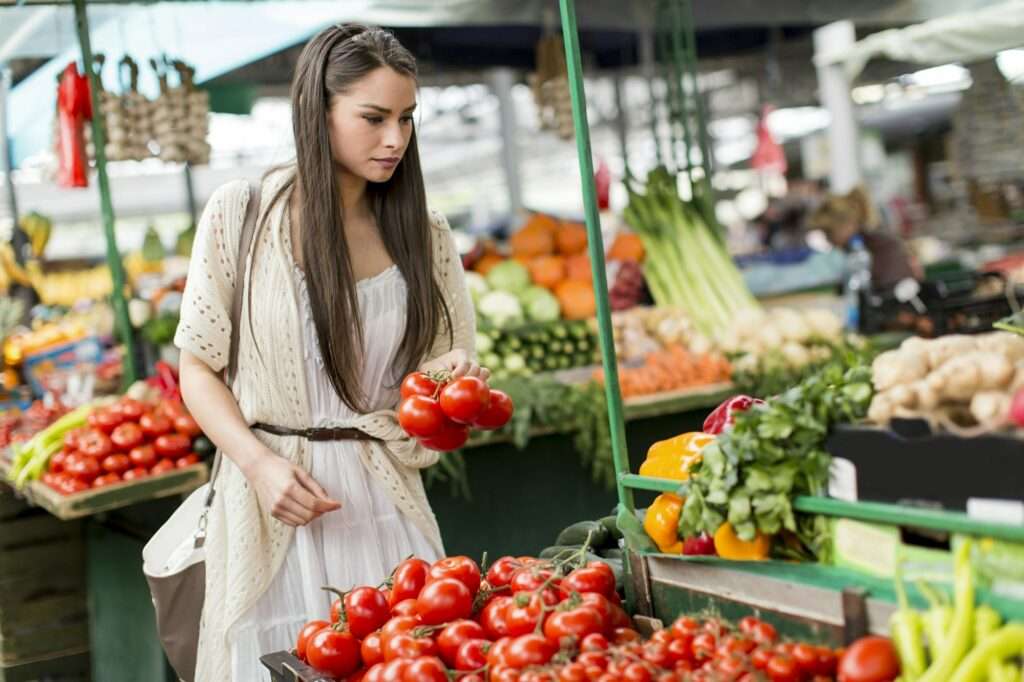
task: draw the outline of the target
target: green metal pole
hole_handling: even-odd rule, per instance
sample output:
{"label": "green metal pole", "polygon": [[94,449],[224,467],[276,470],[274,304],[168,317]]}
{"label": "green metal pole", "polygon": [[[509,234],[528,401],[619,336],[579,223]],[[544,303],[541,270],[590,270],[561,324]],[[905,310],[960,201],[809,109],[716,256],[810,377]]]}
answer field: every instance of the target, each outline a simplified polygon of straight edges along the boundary
{"label": "green metal pole", "polygon": [[697,62],[695,25],[691,0],[683,0],[686,6],[681,11],[687,46],[687,63],[691,75],[694,91],[696,123],[708,191],[712,191],[711,182],[713,167],[713,161],[710,142],[707,131],[707,115],[699,88]]}
{"label": "green metal pole", "polygon": [[616,482],[620,501],[631,513],[635,508],[632,491],[623,484],[621,477],[629,473],[629,462],[625,436],[624,417],[612,329],[605,268],[604,249],[594,184],[594,174],[588,123],[574,0],[560,0],[563,36],[570,89],[580,171],[590,260],[592,269],[597,309],[598,326],[605,380]]}
{"label": "green metal pole", "polygon": [[693,135],[691,131],[691,120],[685,84],[686,78],[685,56],[678,25],[679,10],[678,3],[672,2],[670,10],[672,17],[668,23],[671,36],[670,62],[672,66],[671,72],[679,94],[679,100],[677,112],[678,118],[683,131],[685,150],[685,163],[683,167],[687,174],[692,189],[695,185],[694,170],[692,161]]}
{"label": "green metal pole", "polygon": [[134,338],[124,294],[125,272],[117,245],[112,204],[106,165],[104,124],[104,117],[99,96],[100,88],[99,76],[94,72],[86,5],[86,0],[74,0],[76,23],[84,67],[88,76],[93,114],[92,129],[104,231],[107,249],[107,260],[113,283],[112,302],[115,318],[115,325],[125,349],[124,368],[124,383],[126,387],[135,382],[139,375],[136,361]]}

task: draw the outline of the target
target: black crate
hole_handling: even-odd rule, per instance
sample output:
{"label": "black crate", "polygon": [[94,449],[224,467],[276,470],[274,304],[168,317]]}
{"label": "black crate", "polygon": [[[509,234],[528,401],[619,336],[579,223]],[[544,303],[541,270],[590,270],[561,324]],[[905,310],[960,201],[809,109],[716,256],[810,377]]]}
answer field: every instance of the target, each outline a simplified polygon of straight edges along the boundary
{"label": "black crate", "polygon": [[933,433],[925,421],[916,420],[894,420],[889,429],[864,426],[839,426],[828,440],[827,449],[832,456],[849,460],[856,469],[857,498],[861,500],[938,507],[964,511],[970,498],[1000,499],[1024,501],[1024,441],[1011,435],[995,434],[967,438],[948,433]]}
{"label": "black crate", "polygon": [[290,652],[284,651],[265,655],[260,658],[261,663],[269,670],[272,682],[334,682],[334,678],[323,674],[300,660]]}

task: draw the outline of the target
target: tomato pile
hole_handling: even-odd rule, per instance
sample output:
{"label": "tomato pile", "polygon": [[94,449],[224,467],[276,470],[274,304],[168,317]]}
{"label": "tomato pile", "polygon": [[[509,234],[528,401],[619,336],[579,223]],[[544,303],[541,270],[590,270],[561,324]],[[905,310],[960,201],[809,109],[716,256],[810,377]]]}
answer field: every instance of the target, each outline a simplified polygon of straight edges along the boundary
{"label": "tomato pile", "polygon": [[414,372],[405,377],[401,386],[401,401],[398,411],[398,421],[407,434],[415,438],[426,448],[444,452],[456,450],[466,443],[471,429],[492,430],[501,428],[510,420],[514,408],[510,397],[502,391],[489,388],[485,381],[477,377],[465,376],[449,381],[445,376]]}
{"label": "tomato pile", "polygon": [[[501,557],[483,575],[476,562],[466,557],[450,557],[431,564],[414,557],[401,562],[382,586],[362,586],[338,595],[331,608],[329,619],[308,621],[298,635],[294,654],[323,674],[350,682],[515,682],[719,682],[824,682],[838,679],[842,682],[891,682],[899,672],[885,673],[894,652],[887,638],[867,638],[850,647],[851,660],[841,652],[804,643],[781,642],[774,627],[752,616],[742,619],[736,629],[715,618],[700,620],[684,617],[644,641],[621,606],[613,572],[603,561],[585,562],[582,551],[560,562],[523,557]],[[875,648],[865,652],[862,642]]]}
{"label": "tomato pile", "polygon": [[0,448],[6,448],[13,442],[27,440],[33,434],[47,427],[60,417],[67,413],[68,409],[58,401],[48,406],[41,400],[36,400],[23,412],[16,410],[10,410],[0,414]]}
{"label": "tomato pile", "polygon": [[110,406],[94,410],[88,415],[87,426],[69,431],[64,438],[63,448],[51,457],[47,472],[42,475],[42,482],[62,494],[68,495],[125,481],[132,481],[186,467],[199,462],[201,457],[193,451],[193,441],[202,434],[197,424],[180,400],[166,399],[151,404],[125,397]]}

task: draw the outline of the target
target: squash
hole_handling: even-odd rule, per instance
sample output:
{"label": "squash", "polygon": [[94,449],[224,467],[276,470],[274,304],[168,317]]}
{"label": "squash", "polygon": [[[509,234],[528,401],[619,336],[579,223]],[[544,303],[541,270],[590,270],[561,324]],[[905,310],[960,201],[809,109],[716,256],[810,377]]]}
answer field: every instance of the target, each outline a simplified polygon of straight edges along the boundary
{"label": "squash", "polygon": [[522,256],[530,258],[554,253],[555,243],[554,234],[543,227],[533,224],[529,224],[511,236],[510,242],[511,250],[514,257]]}
{"label": "squash", "polygon": [[529,266],[531,278],[534,284],[549,289],[553,289],[565,279],[566,271],[566,267],[564,259],[559,256],[540,256],[531,260]]}
{"label": "squash", "polygon": [[562,223],[557,232],[556,239],[559,253],[568,256],[578,254],[584,252],[587,246],[587,234],[585,229],[582,225],[575,223]]}
{"label": "squash", "polygon": [[473,270],[484,276],[485,276],[497,265],[506,260],[504,257],[496,254],[489,254],[484,256],[473,265]]}
{"label": "squash", "polygon": [[594,290],[590,282],[567,280],[558,285],[555,291],[555,295],[559,302],[564,318],[568,320],[584,320],[593,317],[596,312],[596,302]]}
{"label": "squash", "polygon": [[615,239],[608,254],[608,259],[638,263],[642,263],[645,257],[645,249],[639,236],[633,233],[624,232],[620,232]]}
{"label": "squash", "polygon": [[566,278],[570,280],[586,282],[592,282],[593,276],[588,255],[584,253],[566,258],[566,267],[567,271]]}

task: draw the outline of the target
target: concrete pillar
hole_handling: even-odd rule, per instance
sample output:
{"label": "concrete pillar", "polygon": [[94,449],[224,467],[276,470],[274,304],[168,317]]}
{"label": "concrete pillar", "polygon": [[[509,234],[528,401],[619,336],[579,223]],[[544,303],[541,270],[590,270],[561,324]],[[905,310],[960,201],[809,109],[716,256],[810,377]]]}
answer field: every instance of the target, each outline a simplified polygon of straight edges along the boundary
{"label": "concrete pillar", "polygon": [[[831,191],[841,193],[848,191],[861,181],[861,166],[859,152],[859,132],[853,102],[851,98],[851,82],[840,64],[831,64],[817,67],[819,87],[819,96],[824,107],[829,111],[831,118],[828,134],[831,172],[830,177]],[[814,33],[814,43],[816,55],[837,50],[856,42],[855,28],[851,21],[839,21],[819,28]]]}
{"label": "concrete pillar", "polygon": [[499,100],[502,143],[502,157],[509,199],[509,213],[513,229],[517,226],[522,206],[522,189],[520,169],[520,157],[518,147],[518,131],[512,89],[515,83],[515,74],[512,68],[501,67],[492,70],[490,79],[492,88]]}

